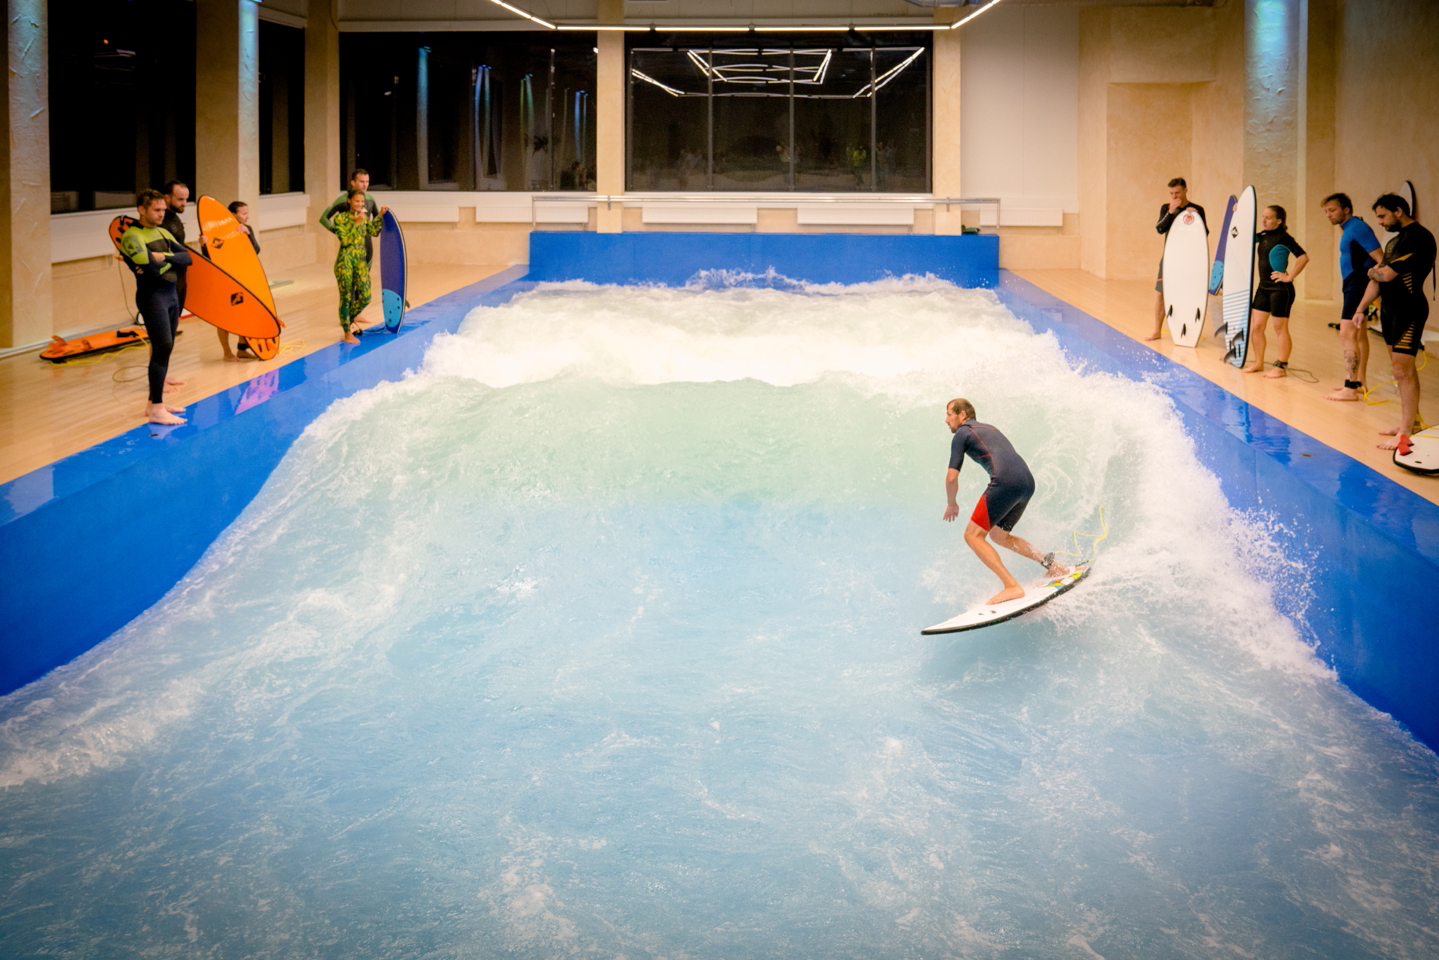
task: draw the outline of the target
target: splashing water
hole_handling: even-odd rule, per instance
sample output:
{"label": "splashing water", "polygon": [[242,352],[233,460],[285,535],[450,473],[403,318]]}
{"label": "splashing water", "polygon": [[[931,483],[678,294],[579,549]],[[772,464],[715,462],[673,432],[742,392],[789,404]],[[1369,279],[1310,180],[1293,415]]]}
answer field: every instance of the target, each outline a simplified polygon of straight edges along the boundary
{"label": "splashing water", "polygon": [[[474,313],[458,334],[437,339],[420,374],[340,402],[311,426],[242,517],[161,603],[87,656],[0,702],[0,956],[319,957],[1427,957],[1439,952],[1439,793],[1435,757],[1336,683],[1275,604],[1301,608],[1310,586],[1272,519],[1236,515],[1198,461],[1167,399],[1148,385],[1072,369],[1051,337],[1037,336],[986,294],[915,279],[841,288],[706,279],[689,290],[551,285]],[[1009,435],[1036,473],[1037,493],[1017,532],[1048,551],[1109,516],[1110,536],[1084,585],[1026,618],[958,638],[920,639],[916,630],[992,593],[998,584],[941,519],[949,441],[942,404],[960,394]],[[961,506],[976,500],[985,478],[972,463],[961,475]]]}

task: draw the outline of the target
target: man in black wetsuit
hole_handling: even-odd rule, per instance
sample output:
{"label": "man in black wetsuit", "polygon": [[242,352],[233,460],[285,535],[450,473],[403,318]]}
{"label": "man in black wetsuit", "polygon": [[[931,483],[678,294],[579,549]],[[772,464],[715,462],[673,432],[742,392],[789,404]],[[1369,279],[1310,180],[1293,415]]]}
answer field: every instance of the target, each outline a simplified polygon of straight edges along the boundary
{"label": "man in black wetsuit", "polygon": [[[182,182],[172,179],[165,184],[163,190],[166,207],[163,221],[160,225],[178,242],[182,245],[186,244],[184,223],[181,218],[185,210],[190,194],[188,186]],[[178,316],[184,311],[187,289],[186,270],[185,266],[176,266],[175,288],[179,309],[176,315],[176,329],[178,329]]]}
{"label": "man in black wetsuit", "polygon": [[1368,270],[1370,282],[1350,322],[1362,332],[1366,309],[1376,298],[1383,297],[1380,315],[1383,336],[1388,347],[1401,401],[1401,418],[1396,428],[1380,432],[1388,438],[1377,445],[1380,449],[1391,450],[1398,448],[1401,436],[1413,430],[1417,421],[1420,391],[1415,358],[1421,346],[1429,309],[1422,287],[1435,266],[1436,242],[1432,233],[1412,219],[1408,202],[1396,194],[1384,194],[1372,206],[1383,229],[1397,234],[1386,247],[1382,264]]}
{"label": "man in black wetsuit", "polygon": [[151,348],[148,376],[149,391],[146,413],[148,422],[175,426],[186,422],[176,415],[184,409],[165,405],[163,395],[168,381],[168,364],[173,347],[179,312],[175,289],[178,270],[191,262],[190,251],[161,226],[166,210],[165,196],[157,191],[147,189],[137,197],[138,222],[122,235],[120,245],[122,256],[136,273],[136,303],[145,324]]}
{"label": "man in black wetsuit", "polygon": [[[1193,208],[1198,214],[1208,234],[1207,223],[1203,207],[1190,202],[1187,195],[1187,182],[1182,178],[1174,178],[1168,182],[1170,201],[1161,207],[1156,227],[1157,232],[1162,236],[1166,236],[1177,215],[1187,208]],[[1149,341],[1157,340],[1161,336],[1164,319],[1163,274],[1163,260],[1161,256],[1156,284],[1155,321],[1153,332],[1145,339]]]}
{"label": "man in black wetsuit", "polygon": [[965,541],[985,565],[1001,579],[1005,589],[987,601],[994,604],[1023,597],[1025,590],[1008,571],[998,553],[985,537],[992,536],[996,543],[1039,563],[1051,577],[1065,575],[1070,569],[1055,561],[1053,553],[1042,555],[1030,543],[1011,534],[1035,489],[1034,480],[1027,466],[1004,435],[993,426],[977,422],[972,403],[959,397],[947,405],[946,422],[954,436],[946,482],[948,505],[942,519],[951,523],[959,514],[957,499],[959,472],[966,454],[990,474],[990,483],[978,501],[965,531]]}

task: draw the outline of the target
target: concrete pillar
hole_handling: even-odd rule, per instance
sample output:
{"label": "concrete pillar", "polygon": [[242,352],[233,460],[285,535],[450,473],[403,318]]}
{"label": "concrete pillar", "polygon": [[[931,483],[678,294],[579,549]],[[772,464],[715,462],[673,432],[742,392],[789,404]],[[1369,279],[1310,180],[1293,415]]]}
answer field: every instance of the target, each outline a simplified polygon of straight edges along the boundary
{"label": "concrete pillar", "polygon": [[4,97],[0,99],[8,135],[0,144],[0,349],[48,340],[53,330],[50,212],[49,124],[47,42],[47,0],[8,0],[5,33],[8,66],[4,81]]}
{"label": "concrete pillar", "polygon": [[305,152],[304,186],[309,199],[309,213],[306,229],[313,234],[315,258],[333,257],[334,243],[330,235],[316,224],[320,214],[346,185],[347,171],[342,171],[340,105],[339,38],[331,8],[332,0],[310,0],[305,37],[305,77],[304,86]]}
{"label": "concrete pillar", "polygon": [[1338,71],[1336,33],[1337,13],[1335,0],[1302,0],[1300,38],[1301,62],[1298,194],[1294,210],[1290,210],[1290,231],[1308,251],[1311,261],[1295,284],[1300,298],[1327,300],[1343,298],[1337,262],[1338,230],[1330,224],[1320,208],[1322,198],[1336,191],[1336,107]]}
{"label": "concrete pillar", "polygon": [[254,0],[196,0],[196,184],[191,184],[193,195],[207,194],[224,203],[236,198],[250,198],[259,196],[258,15]]}
{"label": "concrete pillar", "polygon": [[1246,88],[1244,122],[1244,181],[1254,184],[1260,209],[1271,204],[1281,204],[1292,215],[1303,201],[1299,191],[1300,143],[1300,29],[1302,0],[1245,0],[1245,60]]}
{"label": "concrete pillar", "polygon": [[[597,33],[596,126],[596,191],[602,195],[619,195],[625,192],[625,105],[626,95],[625,34],[618,31],[601,31]],[[622,206],[600,203],[597,213],[597,233],[622,233]],[[618,24],[624,21],[624,0],[599,0],[597,19],[600,24]]]}
{"label": "concrete pillar", "polygon": [[[934,32],[931,124],[932,128],[932,194],[937,197],[962,197],[961,161],[961,30]],[[961,208],[937,206],[934,212],[934,234],[939,235],[956,235],[962,233]],[[963,8],[940,7],[935,9],[935,22],[948,24],[958,18]]]}

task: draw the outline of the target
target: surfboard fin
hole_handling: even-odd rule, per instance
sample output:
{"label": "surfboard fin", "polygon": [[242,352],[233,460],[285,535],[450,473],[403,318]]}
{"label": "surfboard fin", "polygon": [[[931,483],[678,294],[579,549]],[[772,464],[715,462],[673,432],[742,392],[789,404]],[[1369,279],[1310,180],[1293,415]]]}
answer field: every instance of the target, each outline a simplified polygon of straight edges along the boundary
{"label": "surfboard fin", "polygon": [[1402,456],[1407,456],[1413,451],[1413,445],[1409,436],[1404,434],[1400,434],[1398,440],[1398,453]]}

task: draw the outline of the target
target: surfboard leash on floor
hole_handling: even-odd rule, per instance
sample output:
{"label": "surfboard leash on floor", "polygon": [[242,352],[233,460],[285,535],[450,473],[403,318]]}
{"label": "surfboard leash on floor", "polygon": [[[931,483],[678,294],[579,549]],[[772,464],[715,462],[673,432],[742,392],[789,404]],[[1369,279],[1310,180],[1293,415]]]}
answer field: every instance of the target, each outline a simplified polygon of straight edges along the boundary
{"label": "surfboard leash on floor", "polygon": [[[1092,562],[1097,556],[1098,544],[1109,537],[1109,532],[1105,507],[1100,504],[1099,513],[1102,530],[1099,534],[1093,534],[1078,530],[1072,531],[1072,542],[1075,549],[1074,552],[1064,551],[1055,551],[1056,555],[1073,557],[1083,563]],[[1079,541],[1080,536],[1090,540],[1090,549],[1089,556],[1085,557]]]}

